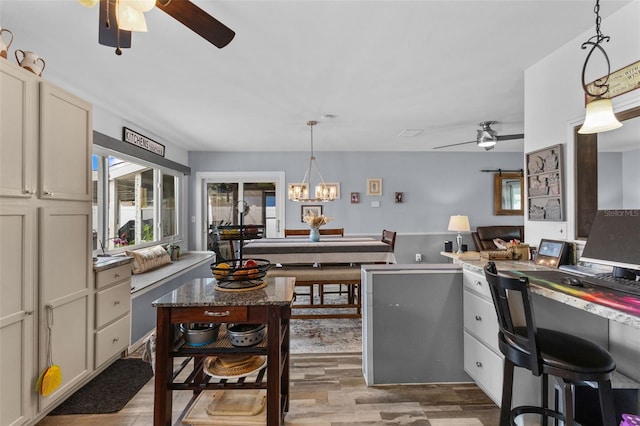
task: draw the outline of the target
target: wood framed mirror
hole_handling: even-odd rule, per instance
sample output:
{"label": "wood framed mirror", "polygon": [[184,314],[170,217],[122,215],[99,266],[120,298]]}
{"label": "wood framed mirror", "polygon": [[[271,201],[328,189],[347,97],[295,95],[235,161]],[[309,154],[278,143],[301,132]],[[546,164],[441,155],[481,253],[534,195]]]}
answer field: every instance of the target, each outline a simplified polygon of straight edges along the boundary
{"label": "wood framed mirror", "polygon": [[494,173],[494,215],[523,215],[523,173],[504,172]]}
{"label": "wood framed mirror", "polygon": [[[589,234],[593,220],[598,209],[599,202],[598,191],[599,182],[598,175],[598,157],[599,153],[598,144],[598,134],[580,134],[577,132],[581,125],[574,127],[575,161],[575,185],[576,191],[575,206],[576,214],[575,231],[576,239],[586,239]],[[640,120],[640,106],[616,113],[617,119],[622,122],[634,119]],[[600,139],[607,137],[604,133]]]}

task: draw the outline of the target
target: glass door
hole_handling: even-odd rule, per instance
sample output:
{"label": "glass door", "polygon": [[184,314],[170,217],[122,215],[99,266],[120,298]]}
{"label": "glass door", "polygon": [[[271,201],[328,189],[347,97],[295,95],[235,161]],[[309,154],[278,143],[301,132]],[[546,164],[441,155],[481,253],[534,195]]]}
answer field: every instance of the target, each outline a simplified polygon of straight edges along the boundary
{"label": "glass door", "polygon": [[263,227],[262,237],[276,237],[278,233],[278,222],[276,204],[276,182],[257,182],[230,181],[226,182],[207,182],[206,187],[207,241],[207,250],[216,252],[218,259],[231,259],[236,258],[242,240],[235,236],[239,229],[239,225],[255,225]]}

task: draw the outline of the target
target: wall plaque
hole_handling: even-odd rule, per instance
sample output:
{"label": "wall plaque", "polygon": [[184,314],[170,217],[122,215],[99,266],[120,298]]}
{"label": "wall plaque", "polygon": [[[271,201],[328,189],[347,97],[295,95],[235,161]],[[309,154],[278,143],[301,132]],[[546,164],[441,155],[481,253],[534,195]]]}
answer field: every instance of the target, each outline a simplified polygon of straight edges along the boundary
{"label": "wall plaque", "polygon": [[153,140],[130,129],[126,127],[123,127],[123,141],[130,143],[150,152],[164,157],[165,153],[165,146]]}
{"label": "wall plaque", "polygon": [[[606,98],[612,98],[636,89],[640,88],[640,60],[634,63],[611,73],[609,77],[609,92],[602,97]],[[594,83],[606,77],[604,76],[586,85],[591,93],[598,93],[598,89]],[[594,99],[595,97],[585,94],[585,105]]]}

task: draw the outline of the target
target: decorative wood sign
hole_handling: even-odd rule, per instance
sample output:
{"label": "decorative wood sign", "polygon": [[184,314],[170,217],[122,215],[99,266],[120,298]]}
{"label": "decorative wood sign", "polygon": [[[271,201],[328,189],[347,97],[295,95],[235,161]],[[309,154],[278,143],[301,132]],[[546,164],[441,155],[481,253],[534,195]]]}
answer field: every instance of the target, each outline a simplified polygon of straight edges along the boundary
{"label": "decorative wood sign", "polygon": [[[602,97],[607,98],[613,98],[633,90],[640,88],[640,60],[634,63],[611,73],[609,77],[609,91]],[[591,93],[598,93],[599,88],[595,86],[595,83],[600,81],[607,76],[603,76],[587,85]],[[594,99],[594,97],[585,94],[585,105]]]}
{"label": "decorative wood sign", "polygon": [[130,129],[126,127],[123,127],[123,141],[130,143],[150,152],[164,157],[165,153],[165,146],[153,140]]}

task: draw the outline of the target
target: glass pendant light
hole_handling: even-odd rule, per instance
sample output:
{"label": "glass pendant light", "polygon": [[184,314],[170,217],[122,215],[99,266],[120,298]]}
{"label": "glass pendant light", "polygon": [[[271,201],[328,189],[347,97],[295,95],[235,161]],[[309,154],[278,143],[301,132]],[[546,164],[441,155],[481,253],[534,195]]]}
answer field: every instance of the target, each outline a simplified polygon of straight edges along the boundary
{"label": "glass pendant light", "polygon": [[[596,15],[596,34],[581,45],[581,49],[586,49],[591,46],[590,50],[585,60],[582,71],[582,82],[583,88],[588,98],[590,97],[594,99],[587,103],[586,110],[585,120],[582,127],[577,132],[581,134],[588,134],[599,133],[619,128],[623,125],[617,119],[614,114],[611,99],[603,97],[609,92],[610,61],[601,43],[610,41],[610,37],[603,35],[600,30],[601,18],[599,14],[600,7],[599,0],[597,0],[593,11]],[[596,50],[602,53],[607,63],[607,76],[597,80],[593,83],[595,93],[585,81],[585,73],[588,61]]]}
{"label": "glass pendant light", "polygon": [[[309,163],[308,168],[301,183],[289,184],[288,189],[288,196],[289,200],[297,202],[326,202],[333,201],[336,197],[335,189],[328,186],[325,182],[319,169],[313,149],[313,126],[317,124],[317,121],[311,120],[306,123],[310,126],[311,154],[309,158]],[[319,176],[320,182],[315,187],[315,197],[311,199],[309,194],[311,178],[314,169]]]}

